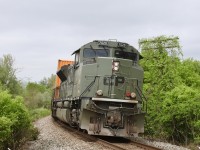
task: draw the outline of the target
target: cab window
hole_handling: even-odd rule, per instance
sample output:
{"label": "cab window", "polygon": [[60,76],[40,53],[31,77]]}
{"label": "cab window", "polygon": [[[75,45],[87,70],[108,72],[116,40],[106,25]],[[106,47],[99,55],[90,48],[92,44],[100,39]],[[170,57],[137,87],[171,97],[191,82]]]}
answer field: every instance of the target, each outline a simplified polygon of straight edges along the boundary
{"label": "cab window", "polygon": [[83,53],[83,57],[86,58],[103,57],[109,57],[110,53],[111,52],[107,49],[84,49]]}
{"label": "cab window", "polygon": [[118,58],[129,59],[135,61],[137,61],[137,53],[130,52],[126,52],[121,50],[116,50],[115,53],[115,57]]}

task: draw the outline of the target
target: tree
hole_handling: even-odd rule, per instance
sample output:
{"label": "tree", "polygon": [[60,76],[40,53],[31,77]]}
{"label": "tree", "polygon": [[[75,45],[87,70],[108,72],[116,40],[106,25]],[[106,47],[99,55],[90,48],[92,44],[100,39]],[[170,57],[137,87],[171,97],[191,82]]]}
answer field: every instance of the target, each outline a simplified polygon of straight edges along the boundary
{"label": "tree", "polygon": [[151,91],[156,89],[154,88],[156,88],[160,91],[166,91],[172,88],[178,83],[174,82],[177,81],[177,73],[178,73],[177,69],[180,64],[180,60],[179,57],[182,53],[180,49],[180,46],[177,37],[169,37],[161,36],[156,38],[148,39],[143,39],[139,41],[139,44],[141,48],[144,59],[141,61],[141,65],[144,67],[145,73],[145,83],[148,83],[152,85],[147,89]]}
{"label": "tree", "polygon": [[176,87],[170,91],[166,93],[166,97],[162,104],[161,108],[162,110],[160,114],[158,115],[162,126],[164,135],[170,140],[174,142],[175,143],[176,142],[185,143],[186,145],[190,142],[197,141],[195,142],[200,142],[200,116],[199,118],[200,112],[200,100],[199,102],[200,96],[200,90],[181,84]]}
{"label": "tree", "polygon": [[[158,124],[154,125],[154,121],[151,120],[159,121],[159,119],[156,114],[162,112],[161,105],[165,98],[165,93],[175,87],[178,83],[179,82],[177,69],[180,64],[180,60],[179,57],[181,54],[180,46],[177,37],[169,37],[161,36],[159,37],[148,39],[143,39],[139,41],[139,44],[141,48],[141,52],[143,57],[145,58],[140,61],[140,62],[144,69],[144,89],[145,95],[146,95],[149,102],[148,103],[148,114],[147,121],[148,119],[149,128],[152,128],[152,126],[156,128],[163,128]],[[157,130],[159,135],[160,134],[160,130]],[[154,132],[157,131],[153,129]]]}
{"label": "tree", "polygon": [[[14,68],[14,60],[11,55],[4,55],[0,60],[0,114],[0,149],[9,149],[7,148],[15,149],[20,143],[26,139],[31,139],[36,137],[38,132],[37,131],[31,124],[31,119],[28,111],[24,103],[24,99],[20,96],[17,95],[22,95],[22,87],[20,81],[17,79],[16,74],[17,69]],[[45,87],[41,87],[40,86],[39,91],[45,91]]]}
{"label": "tree", "polygon": [[51,89],[55,88],[55,83],[56,75],[52,74],[49,78],[44,77],[39,83],[45,86],[47,87],[45,88]]}
{"label": "tree", "polygon": [[14,68],[14,61],[13,57],[9,54],[8,55],[4,55],[3,58],[0,58],[0,82],[4,89],[8,90],[9,92],[15,96],[21,94],[22,94],[22,89],[20,81],[17,79],[16,74],[17,69]]}
{"label": "tree", "polygon": [[179,70],[179,75],[181,78],[182,79],[182,83],[190,87],[196,88],[200,89],[200,61],[195,60],[191,59],[187,59],[182,61],[182,64],[178,70]]}
{"label": "tree", "polygon": [[41,95],[46,91],[46,87],[43,85],[37,83],[31,82],[29,82],[26,87],[25,92],[25,102],[27,107],[31,109],[33,109],[41,107],[41,105],[39,105],[43,102],[41,102],[42,100]]}
{"label": "tree", "polygon": [[52,74],[51,77],[47,78],[44,78],[38,83],[29,82],[26,87],[25,92],[25,101],[28,108],[32,109],[44,107],[42,108],[50,108],[50,101],[52,97],[53,88],[55,87],[55,75]]}
{"label": "tree", "polygon": [[147,121],[146,130],[148,132],[152,135],[162,138],[167,139],[174,142],[179,142],[183,143],[188,144],[189,141],[193,141],[200,142],[199,132],[200,124],[200,114],[199,110],[200,104],[199,100],[200,86],[200,61],[194,61],[190,59],[181,61],[180,56],[181,58],[182,54],[179,43],[178,37],[171,37],[161,36],[155,38],[147,39],[143,39],[139,41],[143,57],[145,57],[140,62],[144,69],[145,78],[144,79],[144,91],[147,96],[148,102],[148,113],[146,117]]}

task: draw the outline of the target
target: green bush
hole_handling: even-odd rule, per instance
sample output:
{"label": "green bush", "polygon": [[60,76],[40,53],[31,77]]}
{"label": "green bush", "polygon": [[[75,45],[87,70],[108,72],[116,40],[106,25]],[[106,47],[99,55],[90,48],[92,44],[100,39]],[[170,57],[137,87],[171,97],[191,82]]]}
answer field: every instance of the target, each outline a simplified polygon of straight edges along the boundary
{"label": "green bush", "polygon": [[26,87],[24,97],[26,106],[31,110],[44,107],[45,108],[50,108],[50,100],[52,96],[52,90],[49,89],[44,85],[36,83],[32,83],[30,81]]}
{"label": "green bush", "polygon": [[31,126],[31,122],[30,117],[28,111],[25,106],[23,100],[23,98],[21,97],[12,98],[12,95],[10,94],[6,91],[0,91],[0,137],[0,148],[3,149],[7,148],[7,147],[15,149],[19,143],[20,140],[28,133]]}
{"label": "green bush", "polygon": [[161,36],[153,38],[140,40],[140,45],[142,53],[143,58],[140,62],[144,69],[144,82],[143,91],[147,98],[148,102],[148,113],[146,117],[145,133],[153,137],[169,141],[174,143],[187,145],[192,143],[199,144],[200,142],[200,101],[200,61],[195,60],[191,59],[182,60],[182,54],[179,43],[178,38]]}
{"label": "green bush", "polygon": [[11,128],[12,123],[10,119],[6,117],[0,117],[0,149],[3,149],[4,148],[4,144],[6,140],[11,138],[12,131]]}
{"label": "green bush", "polygon": [[174,140],[183,143],[184,141],[186,145],[191,141],[196,140],[196,142],[198,142],[200,133],[200,118],[198,117],[200,113],[200,105],[199,98],[200,100],[200,95],[197,89],[194,89],[190,87],[183,85],[179,85],[171,91],[166,94],[167,98],[163,101],[161,114],[160,112],[159,116],[161,125],[165,134],[170,140]]}

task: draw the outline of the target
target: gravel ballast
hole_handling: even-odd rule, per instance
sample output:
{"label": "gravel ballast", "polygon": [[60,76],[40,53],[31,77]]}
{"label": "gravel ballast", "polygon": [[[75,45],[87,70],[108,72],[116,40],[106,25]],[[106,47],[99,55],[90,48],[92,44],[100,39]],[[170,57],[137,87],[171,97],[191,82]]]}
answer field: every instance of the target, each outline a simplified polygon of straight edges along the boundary
{"label": "gravel ballast", "polygon": [[108,148],[98,144],[94,142],[86,142],[78,138],[81,138],[72,133],[68,132],[63,128],[56,124],[55,123],[51,117],[52,116],[48,116],[46,117],[41,119],[35,122],[35,127],[37,127],[40,133],[38,139],[34,141],[30,141],[25,144],[22,149],[25,150],[85,150],[83,149],[91,150],[95,150],[99,149],[104,150],[108,150]]}
{"label": "gravel ballast", "polygon": [[[109,148],[99,144],[100,143],[95,142],[91,142],[85,141],[82,139],[77,135],[72,132],[66,131],[66,130],[55,123],[51,116],[47,116],[47,117],[40,119],[34,123],[35,127],[37,127],[40,133],[37,140],[33,141],[29,141],[24,145],[22,149],[25,150],[85,150],[83,149],[90,150],[108,150]],[[161,148],[165,150],[188,150],[187,148],[181,147],[167,143],[161,142],[154,142],[142,139],[143,138],[139,138],[135,140],[137,140],[143,143],[144,143]]]}

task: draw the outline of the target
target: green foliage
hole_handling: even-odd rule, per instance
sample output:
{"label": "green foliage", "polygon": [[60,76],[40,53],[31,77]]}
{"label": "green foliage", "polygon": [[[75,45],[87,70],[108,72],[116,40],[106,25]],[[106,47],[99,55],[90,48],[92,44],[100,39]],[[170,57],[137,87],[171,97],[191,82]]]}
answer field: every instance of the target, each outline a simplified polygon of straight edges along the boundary
{"label": "green foliage", "polygon": [[11,137],[12,132],[11,127],[12,123],[10,119],[6,117],[2,116],[1,118],[0,116],[0,149],[2,149],[2,143],[4,142]]}
{"label": "green foliage", "polygon": [[30,113],[32,121],[34,121],[40,118],[50,115],[50,109],[42,108],[38,108],[36,109],[30,110]]}
{"label": "green foliage", "polygon": [[4,55],[3,58],[0,58],[0,83],[3,87],[4,90],[8,90],[9,92],[15,96],[21,94],[22,94],[22,89],[20,81],[18,81],[16,77],[16,73],[17,69],[14,68],[14,60],[11,55],[7,54],[9,55]]}
{"label": "green foliage", "polygon": [[179,43],[177,37],[169,37],[161,36],[156,38],[148,39],[143,39],[139,41],[142,52],[144,58],[140,62],[144,69],[145,78],[144,81],[144,92],[148,100],[148,113],[146,117],[147,123],[145,131],[151,135],[161,138],[167,139],[174,142],[183,143],[187,144],[194,141],[197,143],[200,142],[200,130],[199,121],[200,110],[199,112],[200,104],[199,100],[200,98],[200,62],[189,59],[181,61],[182,52],[181,52]]}
{"label": "green foliage", "polygon": [[179,69],[179,75],[181,78],[183,83],[188,86],[195,87],[200,89],[200,61],[198,61],[191,59],[187,59],[183,61],[182,60],[182,64]]}
{"label": "green foliage", "polygon": [[42,107],[46,108],[50,108],[50,100],[52,96],[50,95],[52,95],[52,91],[49,89],[44,85],[36,83],[32,83],[30,81],[26,87],[25,92],[25,100],[26,106],[30,109],[34,109]]}
{"label": "green foliage", "polygon": [[39,83],[33,82],[29,82],[26,87],[24,96],[26,105],[31,111],[34,109],[41,108],[45,108],[50,109],[50,101],[52,97],[52,90],[55,86],[55,75],[51,75],[51,77],[47,78],[43,78]]}
{"label": "green foliage", "polygon": [[200,126],[199,121],[200,123],[200,116],[199,118],[200,112],[200,103],[199,98],[200,100],[200,95],[199,90],[183,85],[179,85],[169,92],[166,93],[166,99],[163,101],[161,109],[162,109],[161,113],[157,116],[160,118],[160,122],[163,128],[163,132],[171,139],[169,140],[175,140],[182,143],[185,142],[186,144],[190,141],[188,140],[193,140],[197,138],[200,134]]}
{"label": "green foliage", "polygon": [[45,88],[46,90],[45,86],[41,85],[42,84],[33,83],[29,82],[26,88],[27,92],[28,92],[33,95],[36,93],[41,92],[41,93],[45,92]]}
{"label": "green foliage", "polygon": [[50,115],[50,101],[52,97],[52,88],[54,87],[55,81],[55,75],[53,75],[49,78],[45,78],[38,83],[34,82],[29,82],[26,87],[24,96],[26,105],[29,109],[29,112],[31,116],[31,120],[34,121],[40,118],[44,117],[48,115]]}
{"label": "green foliage", "polygon": [[56,75],[52,74],[51,77],[48,78],[44,77],[40,82],[40,84],[45,86],[46,88],[51,89],[55,88],[55,83]]}
{"label": "green foliage", "polygon": [[0,146],[1,148],[10,147],[15,147],[20,140],[21,139],[23,138],[25,133],[27,132],[31,125],[30,119],[28,111],[25,106],[23,102],[23,98],[21,97],[12,98],[12,95],[5,91],[1,91],[0,94],[0,110],[4,110],[2,111],[0,111],[0,123],[1,121],[0,129]]}
{"label": "green foliage", "polygon": [[[145,73],[145,83],[149,83],[146,88],[151,91],[156,89],[157,88],[162,91],[166,91],[172,88],[177,84],[177,79],[176,81],[177,75],[177,67],[180,63],[179,57],[181,53],[180,47],[177,41],[177,38],[170,38],[162,36],[154,39],[150,39],[148,40],[146,39],[140,40],[140,46],[142,50],[142,54],[144,58],[140,63],[144,67]],[[170,42],[169,46],[164,42],[169,40]],[[170,49],[166,49],[165,47],[170,47]],[[152,45],[151,43],[153,43],[153,47]]]}
{"label": "green foliage", "polygon": [[[0,60],[0,119],[0,149],[5,149],[9,148],[14,149],[20,145],[20,143],[25,141],[28,139],[36,139],[38,134],[38,130],[32,126],[31,121],[32,121],[50,114],[50,101],[52,93],[51,89],[54,84],[55,80],[55,75],[53,75],[49,78],[45,78],[39,83],[28,83],[25,89],[22,89],[21,83],[16,77],[16,73],[17,69],[14,68],[14,60],[11,55],[4,55]],[[23,98],[17,95],[23,95]],[[32,116],[30,118],[29,112]],[[28,110],[26,106],[30,109]]]}

